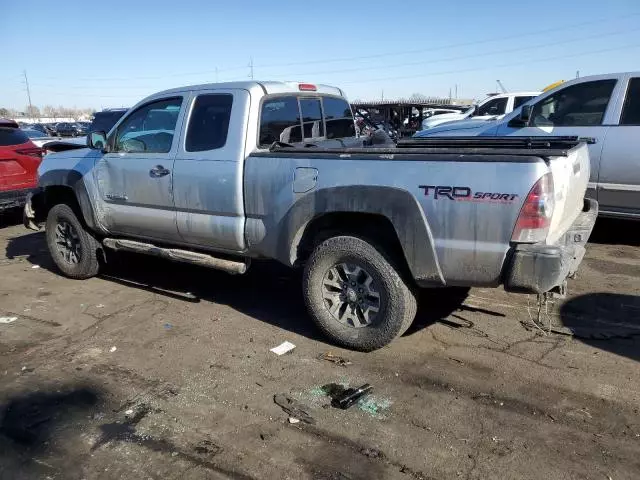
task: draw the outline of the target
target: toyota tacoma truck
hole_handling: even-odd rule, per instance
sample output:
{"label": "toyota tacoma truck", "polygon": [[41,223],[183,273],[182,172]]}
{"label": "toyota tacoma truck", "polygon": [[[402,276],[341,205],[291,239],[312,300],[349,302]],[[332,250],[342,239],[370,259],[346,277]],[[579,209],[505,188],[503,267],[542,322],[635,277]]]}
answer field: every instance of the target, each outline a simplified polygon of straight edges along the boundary
{"label": "toyota tacoma truck", "polygon": [[312,319],[331,340],[345,347],[367,351],[382,347],[407,330],[415,317],[418,289],[457,286],[484,286],[537,294],[562,289],[581,263],[597,212],[597,202],[584,199],[589,175],[588,148],[575,137],[420,139],[390,145],[356,137],[352,111],[341,89],[322,85],[272,82],[242,82],[183,87],[151,95],[129,110],[109,132],[91,132],[87,148],[46,155],[39,169],[39,187],[25,205],[24,225],[37,230],[44,223],[48,249],[58,269],[69,278],[84,279],[97,275],[109,251],[131,251],[218,269],[234,274],[244,274],[254,259],[274,259],[290,267],[303,269],[301,290]]}

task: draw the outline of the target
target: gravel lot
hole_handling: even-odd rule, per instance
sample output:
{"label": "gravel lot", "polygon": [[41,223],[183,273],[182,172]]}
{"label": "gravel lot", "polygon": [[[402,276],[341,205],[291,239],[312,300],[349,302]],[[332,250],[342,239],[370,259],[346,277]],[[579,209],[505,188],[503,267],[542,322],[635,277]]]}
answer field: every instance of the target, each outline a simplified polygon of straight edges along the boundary
{"label": "gravel lot", "polygon": [[[76,282],[55,274],[42,234],[26,231],[11,215],[0,219],[0,317],[18,317],[13,323],[0,323],[0,478],[100,479],[304,478],[323,479],[640,479],[640,224],[600,220],[578,279],[569,282],[569,297],[549,307],[550,335],[529,326],[534,298],[487,289],[425,292],[415,326],[386,349],[366,354],[343,350],[327,344],[307,319],[301,296],[299,276],[272,264],[257,265],[244,278],[135,256],[122,256],[99,278]],[[344,411],[331,408],[322,386],[330,384],[357,386],[369,382],[375,390],[367,402]],[[272,399],[281,392],[305,404],[316,424],[289,424],[288,416]],[[280,358],[268,350],[288,339],[298,347]],[[328,351],[352,362],[344,366],[317,358]]]}

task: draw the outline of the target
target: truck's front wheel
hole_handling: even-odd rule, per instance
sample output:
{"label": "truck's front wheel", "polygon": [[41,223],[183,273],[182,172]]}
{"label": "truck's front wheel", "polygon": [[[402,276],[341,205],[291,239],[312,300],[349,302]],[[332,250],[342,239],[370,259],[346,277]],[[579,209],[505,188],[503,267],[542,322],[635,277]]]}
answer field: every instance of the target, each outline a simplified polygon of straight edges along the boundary
{"label": "truck's front wheel", "polygon": [[340,236],[328,239],[316,247],[306,264],[303,280],[305,301],[312,317],[322,332],[338,344],[353,349],[369,351],[381,348],[403,333],[411,325],[416,313],[416,298],[411,289],[389,260],[367,241],[352,236]]}
{"label": "truck's front wheel", "polygon": [[57,204],[49,211],[46,223],[46,238],[49,251],[54,262],[64,275],[76,279],[85,279],[96,275],[99,270],[98,252],[100,248],[100,244],[83,226],[71,207],[65,204]]}

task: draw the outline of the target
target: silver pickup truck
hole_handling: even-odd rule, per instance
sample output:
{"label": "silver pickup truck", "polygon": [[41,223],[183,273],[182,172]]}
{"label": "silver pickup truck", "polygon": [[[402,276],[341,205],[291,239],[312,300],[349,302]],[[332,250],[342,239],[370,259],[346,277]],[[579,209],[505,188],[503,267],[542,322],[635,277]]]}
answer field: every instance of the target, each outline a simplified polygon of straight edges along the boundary
{"label": "silver pickup truck", "polygon": [[151,95],[131,109],[108,133],[94,132],[88,137],[88,148],[47,155],[39,168],[39,188],[25,206],[25,226],[36,229],[45,222],[47,244],[56,266],[69,278],[84,279],[98,274],[106,249],[138,252],[243,274],[255,258],[275,259],[288,266],[304,268],[302,291],[312,319],[335,343],[351,348],[369,351],[383,346],[408,329],[416,313],[416,293],[419,288],[458,286],[504,286],[507,290],[539,294],[564,288],[567,278],[576,272],[597,214],[597,202],[584,200],[589,174],[588,148],[574,137],[438,139],[412,140],[393,145],[370,145],[370,139],[356,138],[351,109],[340,89],[321,85],[271,82],[243,82],[183,87]]}

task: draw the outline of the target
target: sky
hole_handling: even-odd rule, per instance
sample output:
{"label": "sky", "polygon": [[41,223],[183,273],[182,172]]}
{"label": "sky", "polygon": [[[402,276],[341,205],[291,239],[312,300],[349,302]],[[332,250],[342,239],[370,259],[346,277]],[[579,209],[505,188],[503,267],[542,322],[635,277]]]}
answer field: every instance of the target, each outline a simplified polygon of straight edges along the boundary
{"label": "sky", "polygon": [[33,0],[0,0],[0,107],[24,110],[28,103],[24,73],[28,79],[33,104],[96,109],[132,105],[151,93],[169,88],[193,84],[251,79],[251,62],[255,80],[297,80],[341,86],[351,100],[371,100],[407,97],[415,93],[441,97],[457,94],[459,98],[480,99],[498,90],[497,79],[510,91],[540,90],[555,81],[593,74],[640,70],[640,2],[636,0],[540,0],[533,2],[508,0],[388,1],[370,0],[362,2],[327,0],[320,1],[212,0],[109,0],[105,2]]}

